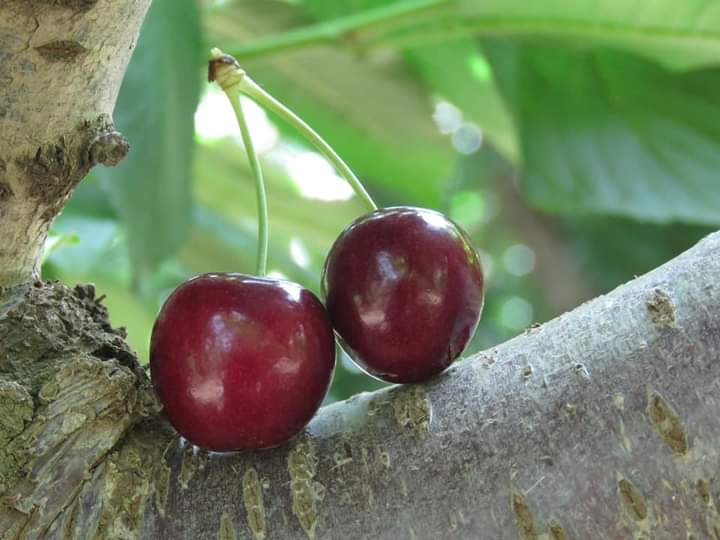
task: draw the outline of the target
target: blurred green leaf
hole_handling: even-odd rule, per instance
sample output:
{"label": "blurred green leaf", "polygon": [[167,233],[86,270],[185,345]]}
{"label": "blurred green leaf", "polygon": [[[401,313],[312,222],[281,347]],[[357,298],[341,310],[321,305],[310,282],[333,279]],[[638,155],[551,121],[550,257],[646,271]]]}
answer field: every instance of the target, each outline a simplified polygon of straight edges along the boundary
{"label": "blurred green leaf", "polygon": [[560,39],[567,43],[622,49],[651,59],[676,69],[687,69],[718,64],[720,56],[720,6],[713,0],[691,0],[684,2],[657,0],[643,3],[640,9],[636,4],[617,0],[592,1],[545,0],[541,2],[528,2],[524,0],[452,0],[432,2],[425,0],[397,0],[390,2],[382,0],[303,0],[303,5],[324,22],[317,24],[307,24],[280,35],[266,37],[240,46],[245,53],[258,55],[314,44],[350,44],[362,48],[383,47],[405,48],[440,43],[469,36]]}
{"label": "blurred green leaf", "polygon": [[687,249],[713,230],[708,228],[675,224],[664,226],[637,222],[624,218],[602,219],[582,217],[565,219],[564,226],[583,273],[597,288],[600,292],[605,292],[620,284],[654,269]]}
{"label": "blurred green leaf", "polygon": [[[442,186],[450,173],[456,157],[448,139],[440,134],[432,120],[432,104],[429,97],[408,72],[400,57],[392,56],[361,57],[343,49],[311,48],[257,61],[238,59],[253,79],[297,113],[325,138],[371,188],[373,184],[402,196],[405,202],[433,206],[440,205]],[[208,32],[222,44],[249,40],[256,36],[283,30],[287,24],[303,24],[298,10],[286,5],[283,13],[278,4],[254,0],[237,3],[209,16]]]}
{"label": "blurred green leaf", "polygon": [[[418,73],[428,89],[458,107],[466,115],[467,119],[479,125],[487,136],[509,160],[514,161],[517,156],[517,148],[513,124],[494,82],[491,69],[476,41],[468,37],[408,48],[404,53],[406,60]],[[390,2],[383,0],[305,0],[304,5],[318,18],[324,21],[330,19],[379,8],[391,4],[412,6],[415,2],[404,0]]]}
{"label": "blurred green leaf", "polygon": [[610,51],[572,52],[541,45],[525,46],[496,44],[488,49],[500,85],[516,118],[521,139],[523,163],[520,181],[522,189],[531,202],[541,208],[558,212],[615,214],[658,223],[676,221],[699,224],[720,224],[720,182],[716,179],[720,165],[720,69],[673,74],[647,61]]}
{"label": "blurred green leaf", "polygon": [[131,153],[117,168],[99,169],[97,173],[126,227],[131,258],[135,272],[146,276],[164,259],[174,253],[185,239],[190,222],[190,188],[193,139],[193,117],[199,94],[201,56],[200,24],[194,0],[155,0],[150,9],[121,90],[115,113],[115,124],[131,142]]}
{"label": "blurred green leaf", "polygon": [[[214,261],[216,271],[253,272],[257,238],[256,207],[253,181],[244,151],[240,146],[229,140],[198,145],[194,189],[195,197],[198,202],[195,217],[196,226],[191,239],[191,245],[184,251],[183,259],[193,271],[209,271],[209,261]],[[366,211],[357,199],[342,201],[323,201],[304,197],[282,168],[280,162],[267,156],[261,156],[268,196],[270,241],[268,268],[280,270],[290,278],[317,292],[319,288],[319,274],[328,250],[339,233],[353,220]],[[307,254],[304,268],[293,258],[290,247],[293,241],[300,242]]]}
{"label": "blurred green leaf", "polygon": [[495,84],[491,69],[477,43],[469,38],[409,49],[406,53],[407,60],[418,72],[429,88],[462,110],[467,119],[477,124],[508,160],[516,161],[518,150],[512,120]]}
{"label": "blurred green leaf", "polygon": [[43,264],[47,261],[49,257],[55,253],[64,246],[77,245],[80,240],[78,235],[74,233],[66,234],[58,233],[54,230],[50,230],[46,239],[43,252],[41,259],[41,264]]}
{"label": "blurred green leaf", "polygon": [[720,58],[720,5],[714,0],[656,0],[638,3],[621,0],[547,0],[531,2],[524,0],[459,0],[454,2],[451,14],[403,31],[431,41],[454,35],[502,36],[519,38],[536,37],[565,40],[571,43],[619,48],[656,60],[669,67],[686,69],[700,66],[717,65]]}
{"label": "blurred green leaf", "polygon": [[302,4],[317,18],[325,20],[333,18],[339,18],[350,14],[357,13],[375,8],[380,8],[389,4],[398,4],[402,3],[409,4],[413,4],[413,1],[401,0],[302,0]]}
{"label": "blurred green leaf", "polygon": [[126,248],[122,240],[123,232],[117,221],[65,212],[53,224],[54,234],[77,239],[70,243],[66,243],[50,253],[48,259],[62,273],[89,276],[83,279],[91,279],[90,276],[101,275],[112,278],[120,282],[127,278],[129,272]]}
{"label": "blurred green leaf", "polygon": [[117,221],[118,218],[117,213],[105,189],[101,185],[96,173],[102,168],[95,168],[90,173],[78,186],[74,191],[63,211],[63,215],[69,213],[83,215],[88,217],[103,218]]}
{"label": "blurred green leaf", "polygon": [[[187,245],[180,255],[180,261],[195,274],[210,272],[236,272],[248,274],[253,272],[255,257],[255,247],[257,236],[255,225],[245,222],[237,222],[223,216],[203,205],[198,205],[195,211],[194,226]],[[285,277],[306,287],[318,292],[317,284],[312,285],[317,275],[317,269],[310,271],[298,266],[291,258],[287,243],[281,241],[277,234],[272,240],[269,247],[269,271],[280,271]]]}

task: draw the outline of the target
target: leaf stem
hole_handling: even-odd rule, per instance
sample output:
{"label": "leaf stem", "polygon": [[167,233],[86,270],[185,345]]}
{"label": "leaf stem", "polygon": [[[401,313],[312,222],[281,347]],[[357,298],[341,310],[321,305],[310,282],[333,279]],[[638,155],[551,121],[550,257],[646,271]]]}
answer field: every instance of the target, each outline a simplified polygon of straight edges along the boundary
{"label": "leaf stem", "polygon": [[216,80],[228,98],[236,116],[240,130],[243,143],[255,181],[258,216],[258,236],[256,274],[261,277],[266,275],[268,254],[269,236],[267,198],[262,170],[242,107],[241,98],[241,83],[246,77],[245,72],[235,63],[230,63],[218,50],[214,49],[209,71],[211,80]]}
{"label": "leaf stem", "polygon": [[290,49],[296,49],[307,45],[332,43],[345,38],[351,39],[354,33],[367,30],[374,30],[391,27],[400,24],[404,24],[427,11],[449,4],[452,0],[410,0],[363,11],[342,17],[299,28],[252,41],[248,44],[227,46],[235,57],[239,57],[245,60],[251,57],[275,53]]}
{"label": "leaf stem", "polygon": [[250,77],[246,76],[238,83],[241,91],[280,116],[296,129],[332,163],[336,169],[351,186],[356,194],[370,211],[376,210],[377,206],[368,193],[361,182],[349,167],[323,138],[298,116],[258,85]]}

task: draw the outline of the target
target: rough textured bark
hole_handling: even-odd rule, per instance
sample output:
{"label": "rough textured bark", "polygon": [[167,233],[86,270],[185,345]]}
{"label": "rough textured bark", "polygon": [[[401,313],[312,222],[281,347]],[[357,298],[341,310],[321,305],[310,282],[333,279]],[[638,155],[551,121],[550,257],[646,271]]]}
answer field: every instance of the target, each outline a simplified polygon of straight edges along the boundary
{"label": "rough textured bark", "polygon": [[[142,515],[134,505],[142,488],[143,459],[152,457],[151,451],[138,455],[143,447],[143,429],[127,435],[144,417],[157,414],[158,408],[143,371],[123,340],[124,332],[110,327],[105,308],[96,300],[93,286],[78,286],[73,291],[59,284],[34,285],[0,320],[0,495],[0,538],[115,538],[134,537],[125,533],[138,529]],[[133,475],[132,489],[122,495],[124,474]],[[132,442],[132,451],[123,451],[123,440]],[[160,427],[152,432],[158,437],[163,433]]]}
{"label": "rough textured bark", "polygon": [[0,429],[0,539],[33,538],[254,538],[548,538],[720,538],[718,383],[720,375],[720,233],[661,268],[501,346],[464,361],[430,384],[392,388],[324,408],[303,434],[283,449],[260,453],[209,455],[184,445],[161,418],[146,375],[123,340],[123,331],[113,329],[92,287],[33,283],[46,227],[76,184],[95,162],[114,163],[128,148],[112,128],[108,117],[148,0],[9,0],[0,4],[0,232]]}
{"label": "rough textured bark", "polygon": [[126,434],[143,417],[158,412],[155,400],[147,390],[147,378],[123,340],[123,330],[113,330],[91,287],[66,288],[57,284],[42,285],[38,280],[40,253],[50,224],[77,183],[98,163],[114,165],[128,152],[128,142],[113,129],[110,114],[150,0],[4,0],[0,8],[0,538],[89,538],[87,530],[109,538],[127,537],[141,514],[117,491],[138,455],[118,449],[118,441],[127,440],[140,447],[142,429]]}
{"label": "rough textured bark", "polygon": [[127,141],[113,129],[110,117],[139,29],[150,0],[5,0],[0,5],[0,173],[0,229],[3,235],[0,250],[0,287],[11,287],[37,276],[39,256],[51,220],[56,216],[72,189],[96,163],[115,164],[127,153]]}

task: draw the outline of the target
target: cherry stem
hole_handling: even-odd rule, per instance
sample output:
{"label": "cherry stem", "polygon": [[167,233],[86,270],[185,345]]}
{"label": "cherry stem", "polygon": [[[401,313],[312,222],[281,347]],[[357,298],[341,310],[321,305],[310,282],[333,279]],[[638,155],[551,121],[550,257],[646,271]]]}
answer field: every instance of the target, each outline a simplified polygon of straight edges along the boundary
{"label": "cherry stem", "polygon": [[250,133],[243,111],[240,95],[239,94],[231,100],[239,125],[244,146],[246,150],[255,181],[258,213],[258,240],[256,272],[258,276],[264,276],[267,271],[267,265],[269,238],[267,197],[265,188],[263,175],[258,156],[255,150]]}
{"label": "cherry stem", "polygon": [[[248,158],[255,182],[258,213],[258,238],[256,276],[265,276],[267,269],[267,265],[269,238],[267,198],[261,165],[253,143],[248,125],[242,107],[239,82],[245,78],[244,72],[235,65],[226,63],[216,66],[212,79],[216,80],[228,98],[235,114],[240,130],[242,139]],[[213,49],[213,59],[218,60],[221,55],[220,51]]]}
{"label": "cherry stem", "polygon": [[336,169],[350,185],[356,194],[370,211],[376,210],[377,206],[362,184],[349,167],[323,138],[298,116],[254,82],[251,78],[245,75],[239,83],[240,90],[281,117],[296,129],[332,163]]}

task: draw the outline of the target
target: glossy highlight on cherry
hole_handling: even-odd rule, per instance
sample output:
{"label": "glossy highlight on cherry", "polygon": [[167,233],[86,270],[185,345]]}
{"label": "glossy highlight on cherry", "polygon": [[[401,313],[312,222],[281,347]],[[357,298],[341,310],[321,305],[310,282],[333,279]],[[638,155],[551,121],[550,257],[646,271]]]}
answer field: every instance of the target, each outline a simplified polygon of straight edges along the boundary
{"label": "glossy highlight on cherry", "polygon": [[336,240],[326,260],[322,281],[329,316],[345,350],[361,368],[380,379],[396,383],[411,383],[424,381],[443,371],[462,353],[477,327],[484,300],[484,282],[480,261],[467,236],[458,226],[443,215],[431,210],[409,207],[396,207],[376,210],[356,220]]}
{"label": "glossy highlight on cherry", "polygon": [[178,287],[164,304],[153,329],[150,354],[151,379],[168,418],[177,431],[193,443],[208,450],[221,451],[268,448],[280,445],[301,431],[318,409],[329,387],[335,364],[335,344],[331,326],[322,303],[309,291],[294,283],[239,274],[205,274],[189,280]]}

